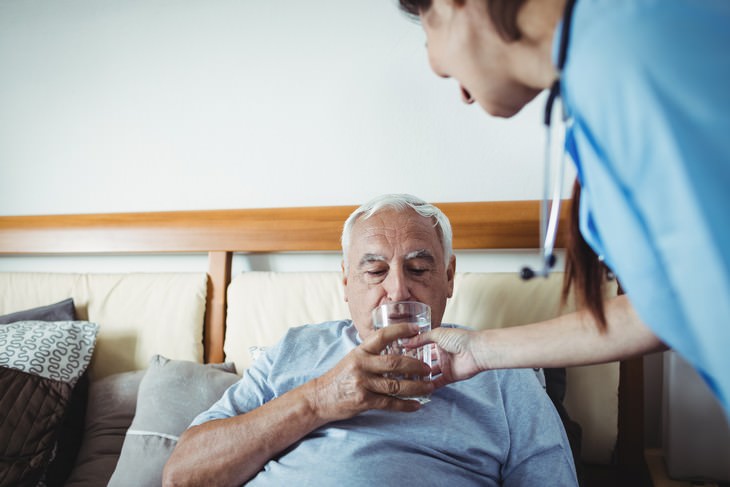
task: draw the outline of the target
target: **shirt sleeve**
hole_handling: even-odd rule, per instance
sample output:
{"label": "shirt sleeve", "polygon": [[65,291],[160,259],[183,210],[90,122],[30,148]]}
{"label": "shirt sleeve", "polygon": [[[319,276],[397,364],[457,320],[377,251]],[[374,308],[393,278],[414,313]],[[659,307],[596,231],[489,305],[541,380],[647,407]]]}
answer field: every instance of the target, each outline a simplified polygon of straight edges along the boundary
{"label": "shirt sleeve", "polygon": [[229,418],[246,413],[261,406],[272,399],[275,395],[268,379],[271,366],[273,362],[272,358],[279,348],[278,346],[259,357],[244,373],[241,379],[229,387],[224,393],[222,397],[207,410],[198,415],[192,422],[190,426],[196,426],[212,420]]}

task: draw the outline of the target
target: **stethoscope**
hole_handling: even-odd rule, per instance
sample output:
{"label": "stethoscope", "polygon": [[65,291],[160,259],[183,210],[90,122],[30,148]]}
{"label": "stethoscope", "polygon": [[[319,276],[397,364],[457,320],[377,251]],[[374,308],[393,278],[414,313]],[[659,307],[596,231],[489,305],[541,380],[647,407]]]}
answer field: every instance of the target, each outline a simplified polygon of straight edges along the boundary
{"label": "stethoscope", "polygon": [[[575,0],[567,0],[563,18],[557,66],[558,75],[551,87],[545,107],[544,122],[546,129],[546,141],[544,157],[544,175],[543,196],[540,209],[540,239],[541,245],[540,252],[542,259],[542,269],[535,270],[528,266],[523,267],[520,272],[520,276],[525,281],[537,276],[547,277],[556,263],[554,251],[561,206],[562,186],[567,155],[565,149],[565,137],[573,120],[568,116],[562,99],[560,95],[562,72],[566,61],[572,17]],[[561,117],[556,136],[553,136],[553,107],[557,101],[560,108],[557,116]],[[554,180],[552,195],[552,200],[549,204],[550,194],[550,175],[555,159],[559,160],[557,176]]]}

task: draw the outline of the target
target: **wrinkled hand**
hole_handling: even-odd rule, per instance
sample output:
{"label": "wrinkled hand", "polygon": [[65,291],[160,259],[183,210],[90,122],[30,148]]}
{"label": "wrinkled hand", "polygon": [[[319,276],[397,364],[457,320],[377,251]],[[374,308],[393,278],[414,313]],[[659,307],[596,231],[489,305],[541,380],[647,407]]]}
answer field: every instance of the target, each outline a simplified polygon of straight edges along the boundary
{"label": "wrinkled hand", "polygon": [[417,401],[401,399],[395,396],[416,396],[430,394],[433,390],[433,385],[427,381],[401,380],[384,377],[386,373],[395,375],[424,376],[431,372],[430,367],[418,359],[396,355],[380,355],[387,345],[399,338],[415,336],[418,327],[406,324],[401,324],[384,328],[370,335],[363,343],[348,354],[331,370],[313,381],[314,391],[313,405],[319,416],[328,421],[347,419],[370,409],[378,409],[409,412],[418,410],[421,406]]}
{"label": "wrinkled hand", "polygon": [[438,362],[432,366],[433,383],[436,388],[458,381],[468,379],[486,368],[480,367],[476,357],[477,332],[463,329],[438,327],[430,331],[404,341],[403,344],[409,349],[420,347],[431,343],[435,344]]}

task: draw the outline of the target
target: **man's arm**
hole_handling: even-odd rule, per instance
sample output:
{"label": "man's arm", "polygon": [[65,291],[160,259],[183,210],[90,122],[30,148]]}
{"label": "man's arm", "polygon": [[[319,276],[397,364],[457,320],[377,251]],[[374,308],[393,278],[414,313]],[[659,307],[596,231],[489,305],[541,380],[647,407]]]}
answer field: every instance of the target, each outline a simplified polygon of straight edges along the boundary
{"label": "man's arm", "polygon": [[417,331],[407,325],[386,328],[374,334],[346,356],[332,369],[322,376],[304,384],[245,414],[225,419],[214,420],[191,428],[182,435],[163,472],[163,486],[227,485],[241,485],[259,472],[268,461],[315,429],[330,422],[349,418],[369,409],[383,409],[397,411],[416,411],[420,406],[418,402],[399,399],[393,395],[415,396],[432,392],[432,384],[424,381],[400,381],[383,377],[386,372],[423,376],[431,371],[424,363],[408,357],[378,354],[386,345],[398,338],[414,335]]}

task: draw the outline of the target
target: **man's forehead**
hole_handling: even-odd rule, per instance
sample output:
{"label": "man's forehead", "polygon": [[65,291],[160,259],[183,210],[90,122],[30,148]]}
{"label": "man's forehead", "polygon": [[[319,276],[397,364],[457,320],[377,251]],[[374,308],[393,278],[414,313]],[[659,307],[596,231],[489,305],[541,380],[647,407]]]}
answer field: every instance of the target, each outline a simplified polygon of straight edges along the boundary
{"label": "man's forehead", "polygon": [[396,257],[409,259],[430,257],[434,258],[442,253],[442,245],[438,234],[429,219],[415,215],[397,222],[392,221],[383,223],[376,220],[368,221],[379,216],[376,215],[370,219],[357,222],[361,224],[353,228],[350,250],[351,262],[357,262],[381,260],[389,260]]}
{"label": "man's forehead", "polygon": [[352,230],[353,240],[357,240],[357,238],[376,238],[380,237],[391,238],[422,238],[427,239],[434,238],[438,240],[438,233],[431,218],[420,215],[413,210],[408,209],[399,211],[391,210],[384,210],[373,215],[366,219],[360,218],[354,222]]}
{"label": "man's forehead", "polygon": [[363,249],[370,248],[375,249],[394,246],[402,247],[404,246],[409,247],[413,250],[424,248],[438,248],[441,244],[437,233],[434,228],[427,226],[405,224],[400,227],[383,227],[375,226],[362,228],[361,231],[353,231],[351,246]]}

